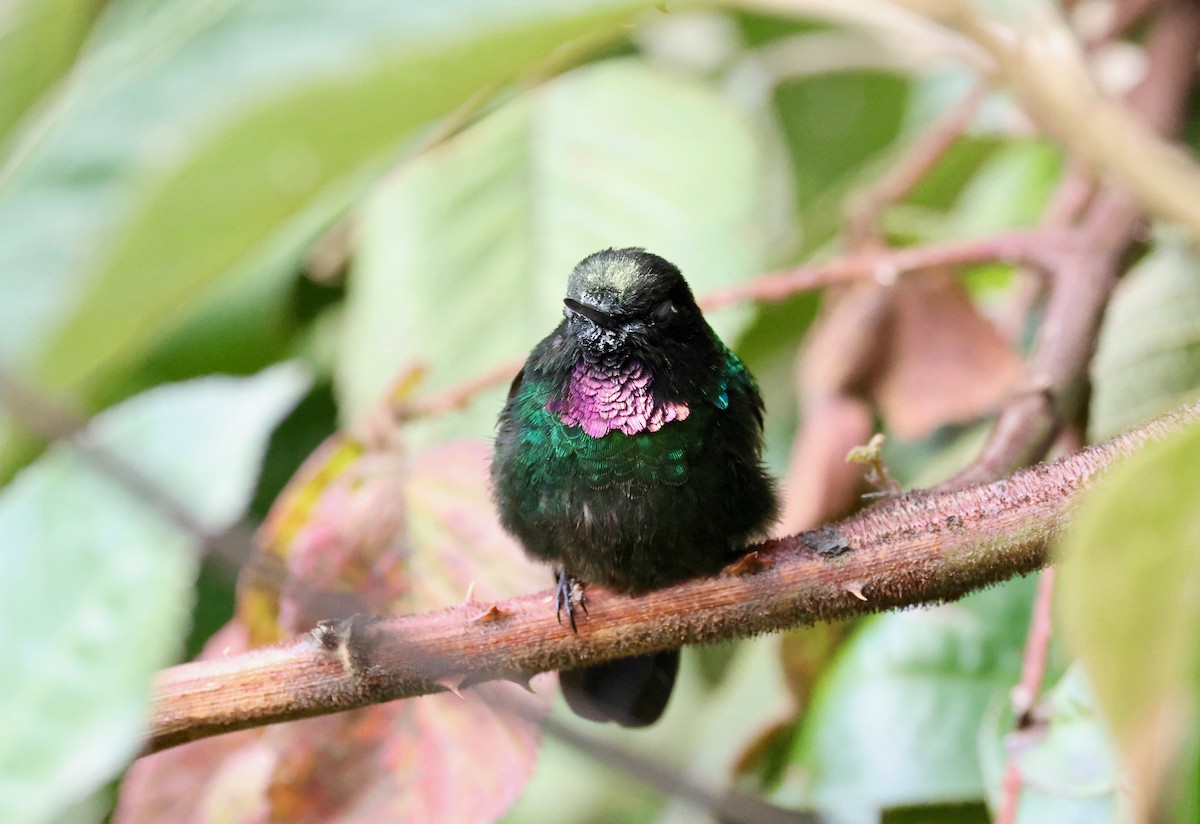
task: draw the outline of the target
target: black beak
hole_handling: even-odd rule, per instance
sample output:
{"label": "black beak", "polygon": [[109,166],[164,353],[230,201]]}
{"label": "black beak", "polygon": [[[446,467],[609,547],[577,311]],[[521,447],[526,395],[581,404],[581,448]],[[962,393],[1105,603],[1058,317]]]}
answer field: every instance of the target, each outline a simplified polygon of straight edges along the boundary
{"label": "black beak", "polygon": [[613,318],[602,311],[593,307],[583,304],[571,298],[567,298],[563,300],[565,305],[572,313],[580,314],[597,326],[601,328],[611,328],[613,324]]}

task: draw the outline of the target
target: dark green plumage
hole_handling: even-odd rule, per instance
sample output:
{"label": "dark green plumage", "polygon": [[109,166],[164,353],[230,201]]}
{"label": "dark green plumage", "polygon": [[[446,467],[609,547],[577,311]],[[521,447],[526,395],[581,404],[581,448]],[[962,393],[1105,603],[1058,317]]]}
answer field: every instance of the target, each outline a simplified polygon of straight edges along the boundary
{"label": "dark green plumage", "polygon": [[[606,250],[583,260],[570,276],[564,321],[531,352],[501,414],[492,471],[494,492],[503,524],[533,556],[556,564],[567,577],[635,593],[719,570],[772,521],[777,509],[773,486],[761,465],[762,404],[756,385],[739,359],[725,348],[703,318],[684,279],[673,264],[639,249]],[[564,693],[581,714],[637,725],[653,722],[661,712],[673,681],[678,653],[672,651],[563,674]]]}

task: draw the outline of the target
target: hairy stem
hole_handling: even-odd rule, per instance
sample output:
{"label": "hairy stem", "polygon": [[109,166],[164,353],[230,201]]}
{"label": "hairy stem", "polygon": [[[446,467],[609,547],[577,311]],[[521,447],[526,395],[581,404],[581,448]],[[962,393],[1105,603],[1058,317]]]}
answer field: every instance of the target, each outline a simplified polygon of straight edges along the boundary
{"label": "hairy stem", "polygon": [[358,618],[336,624],[327,623],[297,640],[224,659],[187,663],[166,670],[156,677],[147,749],[153,751],[223,732],[342,711],[376,703],[454,689],[501,678],[524,682],[534,674],[694,643],[715,642],[886,609],[951,600],[973,590],[1046,565],[1049,543],[1062,531],[1077,493],[1117,460],[1147,442],[1200,420],[1199,402],[1052,464],[1038,465],[999,482],[950,491],[913,493],[893,498],[840,523],[763,544],[725,575],[689,581],[635,598],[589,587],[588,615],[575,634],[557,625],[545,592],[491,604],[469,603],[444,611],[382,619]]}

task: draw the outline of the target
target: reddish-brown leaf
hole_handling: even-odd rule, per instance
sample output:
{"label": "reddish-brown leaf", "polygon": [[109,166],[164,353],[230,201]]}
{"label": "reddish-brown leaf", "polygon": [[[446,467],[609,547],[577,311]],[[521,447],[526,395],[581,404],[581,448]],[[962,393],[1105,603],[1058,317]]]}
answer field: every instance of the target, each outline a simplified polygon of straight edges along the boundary
{"label": "reddish-brown leaf", "polygon": [[1020,359],[994,326],[978,312],[964,288],[948,275],[926,275],[904,279],[892,290],[885,358],[863,390],[876,406],[891,433],[902,440],[921,437],[946,424],[972,420],[994,411],[1010,394],[1020,373]]}
{"label": "reddish-brown leaf", "polygon": [[805,406],[803,424],[794,441],[788,471],[784,484],[784,507],[777,530],[780,534],[791,534],[812,528],[847,514],[858,505],[862,493],[866,488],[861,467],[847,462],[847,452],[870,439],[875,421],[865,402],[846,395],[831,394],[811,401]]}
{"label": "reddish-brown leaf", "polygon": [[[261,742],[262,730],[247,730],[202,740],[144,757],[134,763],[123,781],[113,822],[120,824],[199,824],[218,821],[234,824],[266,820],[267,802],[258,790],[264,777],[270,774],[276,754]],[[211,659],[246,651],[249,647],[246,628],[234,620],[212,636],[198,658]]]}
{"label": "reddish-brown leaf", "polygon": [[[527,719],[545,711],[546,698],[511,684],[489,684],[463,692],[388,704],[190,744],[137,762],[123,788],[117,824],[236,822],[364,822],[493,821],[507,809],[532,775],[540,730]],[[307,632],[318,620],[354,614],[428,610],[460,603],[473,591],[482,605],[550,583],[549,572],[530,562],[499,526],[488,495],[486,450],[479,444],[451,444],[412,459],[365,451],[343,438],[335,438],[313,454],[280,499],[261,535],[261,550],[240,586],[239,616],[206,647],[205,658],[247,644],[253,620],[256,638]]]}
{"label": "reddish-brown leaf", "polygon": [[890,433],[901,439],[919,438],[942,426],[979,417],[995,409],[1010,394],[1020,372],[1020,360],[991,323],[978,313],[965,290],[949,275],[926,274],[904,278],[889,287],[869,281],[852,285],[832,296],[806,343],[798,368],[798,394],[803,400],[801,428],[795,440],[785,485],[786,499],[779,529],[790,534],[847,514],[857,506],[864,488],[862,468],[844,462],[849,449],[867,443],[874,430],[876,414],[883,419]]}
{"label": "reddish-brown leaf", "polygon": [[265,791],[270,801],[271,821],[305,824],[334,821],[344,824],[370,824],[374,822],[493,821],[512,804],[531,775],[539,741],[537,726],[507,712],[517,704],[527,711],[540,712],[542,700],[512,684],[489,684],[465,692],[463,697],[447,694],[367,708],[335,716],[307,720],[271,730],[267,739],[279,756]]}

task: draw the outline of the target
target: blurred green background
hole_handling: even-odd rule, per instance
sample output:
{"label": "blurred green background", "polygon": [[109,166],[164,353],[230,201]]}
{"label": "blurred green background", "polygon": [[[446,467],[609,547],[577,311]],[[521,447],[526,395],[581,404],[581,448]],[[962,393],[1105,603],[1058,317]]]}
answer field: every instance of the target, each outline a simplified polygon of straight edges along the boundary
{"label": "blurred green background", "polygon": [[[520,357],[557,322],[566,274],[582,256],[605,246],[645,246],[680,265],[698,295],[835,250],[849,194],[877,178],[923,130],[976,82],[964,64],[928,58],[929,43],[907,43],[889,4],[864,4],[858,25],[821,19],[821,3],[778,9],[587,0],[109,0],[12,0],[0,7],[0,554],[0,812],[9,822],[100,821],[110,817],[122,771],[137,751],[152,672],[195,653],[234,614],[236,566],[250,552],[247,539],[300,463],[339,427],[359,434],[396,376],[420,370],[413,397],[432,397]],[[679,690],[663,723],[638,735],[569,722],[720,793],[735,787],[786,808],[817,807],[839,821],[986,821],[999,789],[1035,582],[1019,579],[952,604],[688,652]],[[1115,579],[1075,572],[1067,610],[1078,640],[1132,663],[1155,626],[1171,626],[1170,667],[1127,696],[1122,666],[1094,667],[1106,711],[1164,694],[1181,706],[1179,822],[1198,810],[1194,706],[1200,690],[1196,595],[1195,437],[1148,459],[1141,471],[1163,479],[1149,503],[1116,492],[1084,522],[1077,551]],[[1092,436],[1101,439],[1193,396],[1200,376],[1200,267],[1188,232],[1164,228],[1147,238],[1110,310],[1093,371]],[[883,231],[897,245],[955,240],[1035,225],[1066,165],[1061,149],[1030,131],[1017,102],[995,94],[914,193],[887,213]],[[1046,734],[1015,755],[1038,777],[1022,797],[1020,822],[1122,821],[1127,786],[1118,750],[1076,652],[1056,644],[1047,678]],[[586,752],[548,736],[529,780],[510,778],[512,824],[702,820],[702,812]],[[809,293],[776,304],[719,309],[710,320],[756,372],[767,401],[768,464],[784,476],[801,414],[794,363],[821,301]],[[408,456],[460,439],[487,445],[506,380],[459,409],[405,423],[395,436]],[[935,482],[970,457],[980,431],[956,427],[888,448],[892,470],[905,485]],[[267,821],[213,792],[204,805],[157,809],[158,821]],[[1000,302],[1018,286],[1011,266],[973,268],[964,279],[981,306]],[[206,536],[241,530],[240,550],[204,553]],[[397,789],[393,821],[426,820],[417,802]],[[1128,615],[1131,625],[1088,639],[1096,615]],[[115,476],[105,454],[152,482],[149,490]],[[1121,563],[1157,550],[1159,567],[1130,573]],[[1167,590],[1169,603],[1153,621],[1136,611]],[[1111,524],[1124,525],[1120,547],[1102,555]],[[62,440],[95,414],[80,449]],[[293,820],[362,820],[343,809]],[[1200,106],[1191,107],[1188,134],[1200,136]],[[1130,519],[1152,503],[1161,517]]]}

